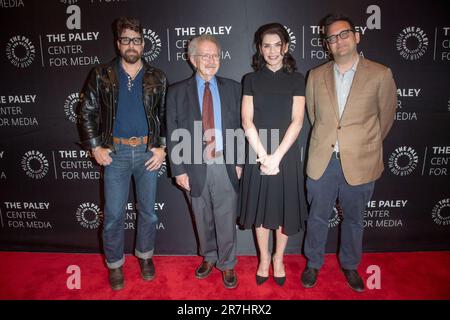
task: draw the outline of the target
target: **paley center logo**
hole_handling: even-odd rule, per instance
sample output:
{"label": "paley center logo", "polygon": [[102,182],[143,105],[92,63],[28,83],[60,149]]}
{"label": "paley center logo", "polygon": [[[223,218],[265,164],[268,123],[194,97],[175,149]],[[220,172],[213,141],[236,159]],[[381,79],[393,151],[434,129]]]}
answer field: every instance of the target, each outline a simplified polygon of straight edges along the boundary
{"label": "paley center logo", "polygon": [[403,29],[400,33],[397,38],[396,43],[397,50],[399,51],[400,56],[407,60],[413,61],[420,59],[424,55],[427,50],[429,43],[428,37],[424,30],[419,27],[411,26]]}
{"label": "paley center logo", "polygon": [[450,225],[450,198],[446,198],[448,199],[443,199],[438,202],[434,207],[432,211],[432,218],[435,223],[439,225],[446,226]]}
{"label": "paley center logo", "polygon": [[36,51],[35,47],[31,41],[26,37],[22,35],[18,35],[11,37],[6,46],[6,55],[8,59],[15,67],[22,68],[26,68],[30,66],[33,62],[36,55]]}
{"label": "paley center logo", "polygon": [[76,214],[76,218],[80,225],[87,229],[97,229],[103,221],[103,214],[100,209],[98,205],[89,202],[85,202],[80,205],[77,209]]}
{"label": "paley center logo", "polygon": [[150,29],[143,29],[143,33],[145,41],[145,45],[144,49],[143,56],[146,62],[150,62],[156,59],[159,55],[161,53],[162,45],[160,38],[157,33],[153,31]]}
{"label": "paley center logo", "polygon": [[80,94],[78,93],[71,93],[67,98],[65,101],[64,106],[64,111],[66,116],[71,122],[76,123],[78,122],[78,117],[76,113],[76,109],[80,101]]}
{"label": "paley center logo", "polygon": [[167,169],[167,165],[166,161],[164,161],[161,166],[158,172],[158,178],[162,176],[166,173]]}
{"label": "paley center logo", "polygon": [[401,176],[405,176],[411,174],[416,168],[418,164],[418,156],[416,152],[413,148],[405,146],[396,148],[393,153],[390,155],[388,164],[389,168],[393,174]]}
{"label": "paley center logo", "polygon": [[49,163],[46,157],[40,151],[34,150],[30,150],[25,153],[21,160],[21,165],[27,176],[31,178],[37,179],[41,179],[46,176],[49,170]]}
{"label": "paley center logo", "polygon": [[328,224],[328,228],[332,228],[337,226],[343,220],[343,216],[342,207],[341,209],[339,205],[337,205],[333,207],[333,215],[329,220]]}
{"label": "paley center logo", "polygon": [[296,42],[296,37],[294,33],[289,27],[284,25],[284,27],[286,30],[289,36],[289,51],[291,54],[295,51],[297,40]]}

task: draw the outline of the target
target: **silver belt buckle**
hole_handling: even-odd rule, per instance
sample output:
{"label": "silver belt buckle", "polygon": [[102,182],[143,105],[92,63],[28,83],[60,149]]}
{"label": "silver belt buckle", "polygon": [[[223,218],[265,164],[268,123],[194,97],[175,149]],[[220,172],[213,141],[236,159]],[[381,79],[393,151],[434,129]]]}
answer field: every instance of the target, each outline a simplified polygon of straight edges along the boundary
{"label": "silver belt buckle", "polygon": [[132,138],[131,136],[128,140],[130,146],[135,147],[139,144],[139,142],[138,137],[134,136]]}

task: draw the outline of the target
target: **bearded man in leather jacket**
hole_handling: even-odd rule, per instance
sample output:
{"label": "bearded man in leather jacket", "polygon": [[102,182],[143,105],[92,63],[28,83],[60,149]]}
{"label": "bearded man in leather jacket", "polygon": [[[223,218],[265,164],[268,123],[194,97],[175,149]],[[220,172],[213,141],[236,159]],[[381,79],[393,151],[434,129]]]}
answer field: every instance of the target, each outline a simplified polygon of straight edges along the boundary
{"label": "bearded man in leather jacket", "polygon": [[105,199],[103,237],[103,241],[106,264],[109,270],[109,282],[113,291],[124,288],[124,278],[122,267],[125,261],[124,252],[124,233],[125,211],[128,200],[131,176],[134,176],[137,200],[137,228],[135,254],[138,259],[143,280],[152,280],[155,276],[153,258],[157,218],[154,208],[156,192],[158,171],[165,159],[165,123],[164,116],[165,108],[166,78],[163,72],[147,64],[142,58],[144,47],[143,28],[138,19],[122,17],[116,20],[117,46],[120,56],[108,64],[96,67],[91,71],[81,96],[79,131],[82,145],[90,150],[98,164],[104,167],[104,193]]}

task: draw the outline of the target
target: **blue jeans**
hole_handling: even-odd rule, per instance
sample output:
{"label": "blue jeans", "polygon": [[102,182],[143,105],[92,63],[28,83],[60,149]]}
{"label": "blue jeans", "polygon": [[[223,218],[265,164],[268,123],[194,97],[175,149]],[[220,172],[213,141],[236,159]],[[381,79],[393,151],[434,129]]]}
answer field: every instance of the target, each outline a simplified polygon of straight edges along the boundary
{"label": "blue jeans", "polygon": [[341,234],[339,256],[340,264],[342,268],[347,269],[356,270],[360,262],[362,254],[363,228],[363,218],[365,208],[373,193],[375,182],[371,182],[354,186],[348,184],[345,179],[340,162],[333,153],[333,155],[324,173],[318,180],[314,180],[308,177],[306,185],[308,201],[310,205],[310,209],[307,226],[304,248],[305,254],[308,260],[308,267],[317,269],[321,268],[324,262],[325,247],[327,242],[328,228],[329,219],[333,212],[333,208],[338,197],[343,213],[343,219],[341,229]]}
{"label": "blue jeans", "polygon": [[119,145],[115,144],[116,153],[111,152],[112,163],[105,167],[104,178],[105,209],[104,218],[103,240],[107,266],[112,269],[122,266],[125,260],[124,253],[124,240],[125,210],[128,200],[131,177],[133,174],[135,182],[137,198],[137,226],[135,254],[138,258],[147,259],[153,256],[157,219],[154,208],[155,202],[158,170],[152,171],[146,171],[145,162],[149,160],[154,154],[150,151],[146,152],[146,146],[145,144],[134,147],[121,144]]}

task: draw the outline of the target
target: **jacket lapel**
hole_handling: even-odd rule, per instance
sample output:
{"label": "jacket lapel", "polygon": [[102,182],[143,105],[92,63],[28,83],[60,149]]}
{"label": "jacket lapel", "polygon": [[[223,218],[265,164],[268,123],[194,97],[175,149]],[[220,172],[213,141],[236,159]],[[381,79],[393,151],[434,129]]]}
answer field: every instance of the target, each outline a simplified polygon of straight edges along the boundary
{"label": "jacket lapel", "polygon": [[[108,77],[109,79],[109,83],[112,84],[111,88],[110,88],[113,92],[114,97],[115,101],[119,101],[119,80],[118,75],[119,69],[118,71],[120,61],[117,57],[116,59],[114,59],[112,64],[107,68]],[[113,115],[116,116],[117,112],[116,104],[114,102],[112,105],[113,111]]]}
{"label": "jacket lapel", "polygon": [[350,90],[344,110],[342,117],[343,118],[346,112],[350,111],[346,109],[351,109],[355,107],[352,103],[356,96],[361,93],[364,86],[367,80],[368,74],[364,59],[364,58],[360,57],[359,60]]}
{"label": "jacket lapel", "polygon": [[337,119],[339,120],[339,112],[337,99],[335,83],[334,76],[333,67],[334,63],[330,63],[328,69],[326,70],[324,75],[325,79],[324,79],[331,102],[331,106],[330,106],[333,110]]}
{"label": "jacket lapel", "polygon": [[[222,137],[225,137],[225,131],[227,127],[228,127],[226,123],[227,117],[227,113],[229,102],[229,95],[228,95],[224,92],[225,90],[224,84],[221,78],[220,78],[216,76],[217,84],[218,84],[218,88],[221,104],[221,111],[222,133]],[[222,142],[225,144],[225,141]]]}
{"label": "jacket lapel", "polygon": [[200,111],[200,107],[198,98],[197,87],[197,83],[194,74],[194,76],[189,79],[187,89],[188,103],[191,107],[191,111],[195,121],[201,121],[202,119]]}

